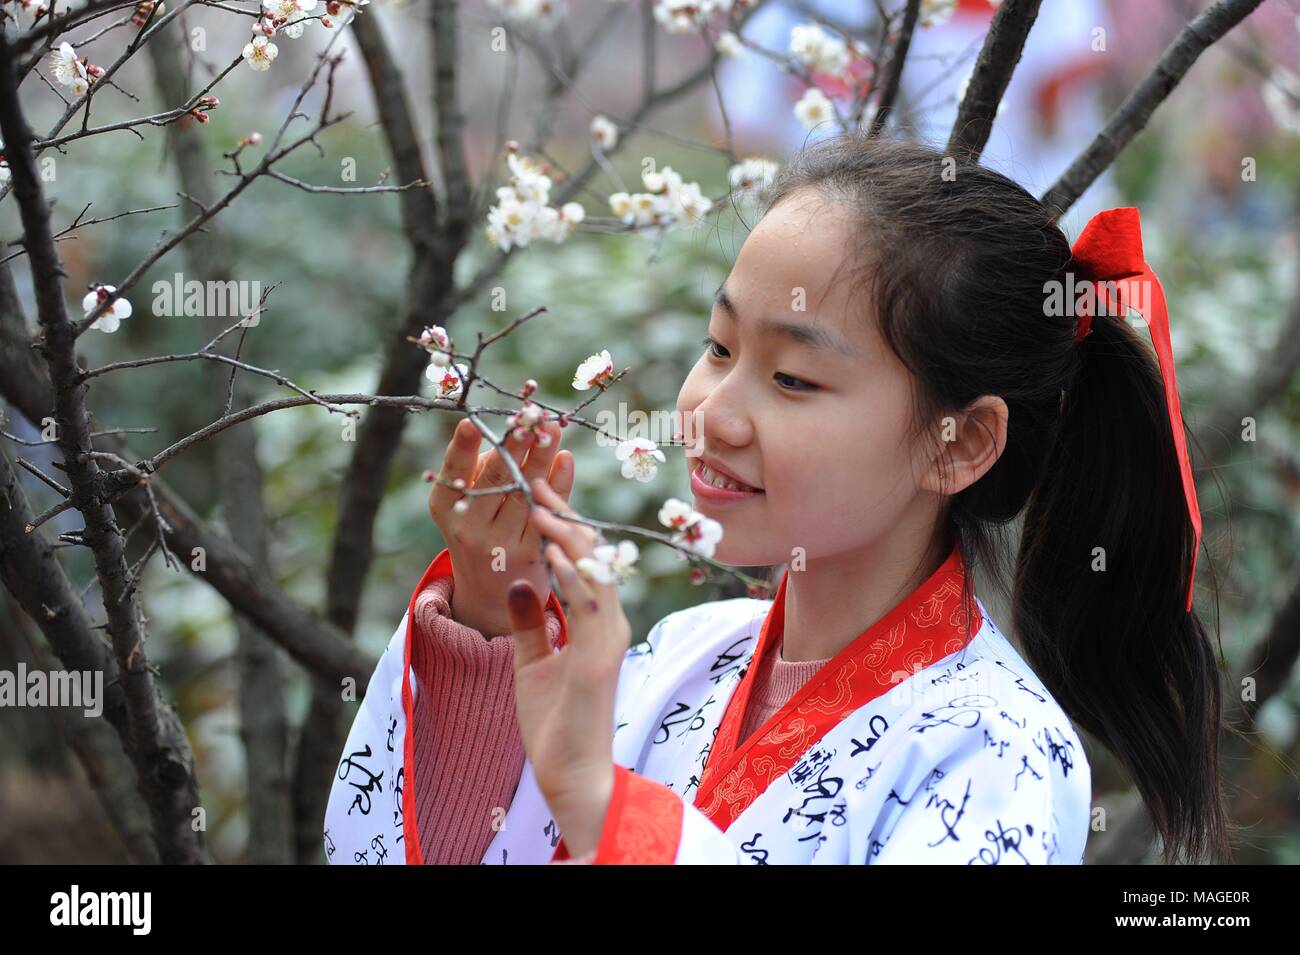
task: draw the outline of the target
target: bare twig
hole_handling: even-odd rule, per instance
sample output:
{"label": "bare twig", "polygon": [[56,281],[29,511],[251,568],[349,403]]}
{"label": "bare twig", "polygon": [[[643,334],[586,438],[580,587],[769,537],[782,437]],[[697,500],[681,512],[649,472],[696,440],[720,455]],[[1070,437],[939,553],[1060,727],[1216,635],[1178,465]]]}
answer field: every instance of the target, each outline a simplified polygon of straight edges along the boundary
{"label": "bare twig", "polygon": [[1123,148],[1144,128],[1153,113],[1179,83],[1202,53],[1255,10],[1263,0],[1219,0],[1184,27],[1162,55],[1154,68],[1123,102],[1097,135],[1060,178],[1042,197],[1042,202],[1056,210],[1057,217],[1061,217],[1115,159]]}

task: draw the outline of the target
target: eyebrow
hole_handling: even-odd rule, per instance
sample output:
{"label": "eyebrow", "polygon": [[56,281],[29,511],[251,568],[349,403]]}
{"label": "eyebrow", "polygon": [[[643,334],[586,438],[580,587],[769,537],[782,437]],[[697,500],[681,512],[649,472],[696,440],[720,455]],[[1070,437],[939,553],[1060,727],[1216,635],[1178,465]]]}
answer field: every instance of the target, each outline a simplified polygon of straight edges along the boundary
{"label": "eyebrow", "polygon": [[[769,318],[760,318],[758,322],[761,329],[769,334],[784,337],[793,341],[820,351],[828,351],[851,357],[857,357],[857,350],[835,334],[820,326],[782,321]],[[739,321],[739,314],[726,290],[724,280],[715,293],[714,302],[730,314],[733,319]]]}

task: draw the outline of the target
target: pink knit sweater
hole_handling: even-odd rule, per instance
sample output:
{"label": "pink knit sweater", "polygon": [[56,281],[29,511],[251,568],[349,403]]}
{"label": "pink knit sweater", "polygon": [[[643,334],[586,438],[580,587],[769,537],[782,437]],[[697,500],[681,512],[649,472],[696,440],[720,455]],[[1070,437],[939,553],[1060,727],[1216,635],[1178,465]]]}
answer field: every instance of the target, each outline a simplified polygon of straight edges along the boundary
{"label": "pink knit sweater", "polygon": [[[526,761],[514,702],[514,640],[510,634],[486,636],[451,619],[452,575],[433,579],[415,599],[412,662],[418,684],[413,725],[417,820],[424,862],[436,864],[475,864],[481,861],[512,800]],[[775,713],[827,660],[786,663],[777,650],[758,671],[740,735],[743,741]],[[561,620],[549,607],[546,612],[548,635],[553,643],[558,637]],[[575,863],[591,862],[595,849],[567,861]]]}

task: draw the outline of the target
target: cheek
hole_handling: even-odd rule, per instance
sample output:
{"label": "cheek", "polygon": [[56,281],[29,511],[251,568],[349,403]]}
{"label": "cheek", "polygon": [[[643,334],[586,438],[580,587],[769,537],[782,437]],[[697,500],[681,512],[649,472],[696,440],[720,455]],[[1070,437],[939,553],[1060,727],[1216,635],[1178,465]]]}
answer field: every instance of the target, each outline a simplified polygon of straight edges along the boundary
{"label": "cheek", "polygon": [[916,492],[912,453],[903,426],[894,420],[859,411],[836,416],[836,421],[824,421],[815,429],[802,428],[786,436],[778,462],[768,468],[769,492],[775,490],[781,509],[794,523],[812,523],[829,529],[859,527],[896,513]]}

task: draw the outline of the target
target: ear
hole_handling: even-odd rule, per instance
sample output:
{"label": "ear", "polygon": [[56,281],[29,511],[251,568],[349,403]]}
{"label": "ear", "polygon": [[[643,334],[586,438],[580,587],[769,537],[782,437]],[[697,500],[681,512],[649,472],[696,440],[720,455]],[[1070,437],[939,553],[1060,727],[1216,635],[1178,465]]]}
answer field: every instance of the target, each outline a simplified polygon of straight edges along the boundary
{"label": "ear", "polygon": [[1006,446],[1009,411],[1004,400],[1000,396],[984,395],[971,402],[961,413],[946,416],[938,421],[939,437],[937,450],[921,480],[922,487],[937,494],[949,495],[957,493],[979,480],[997,461]]}

